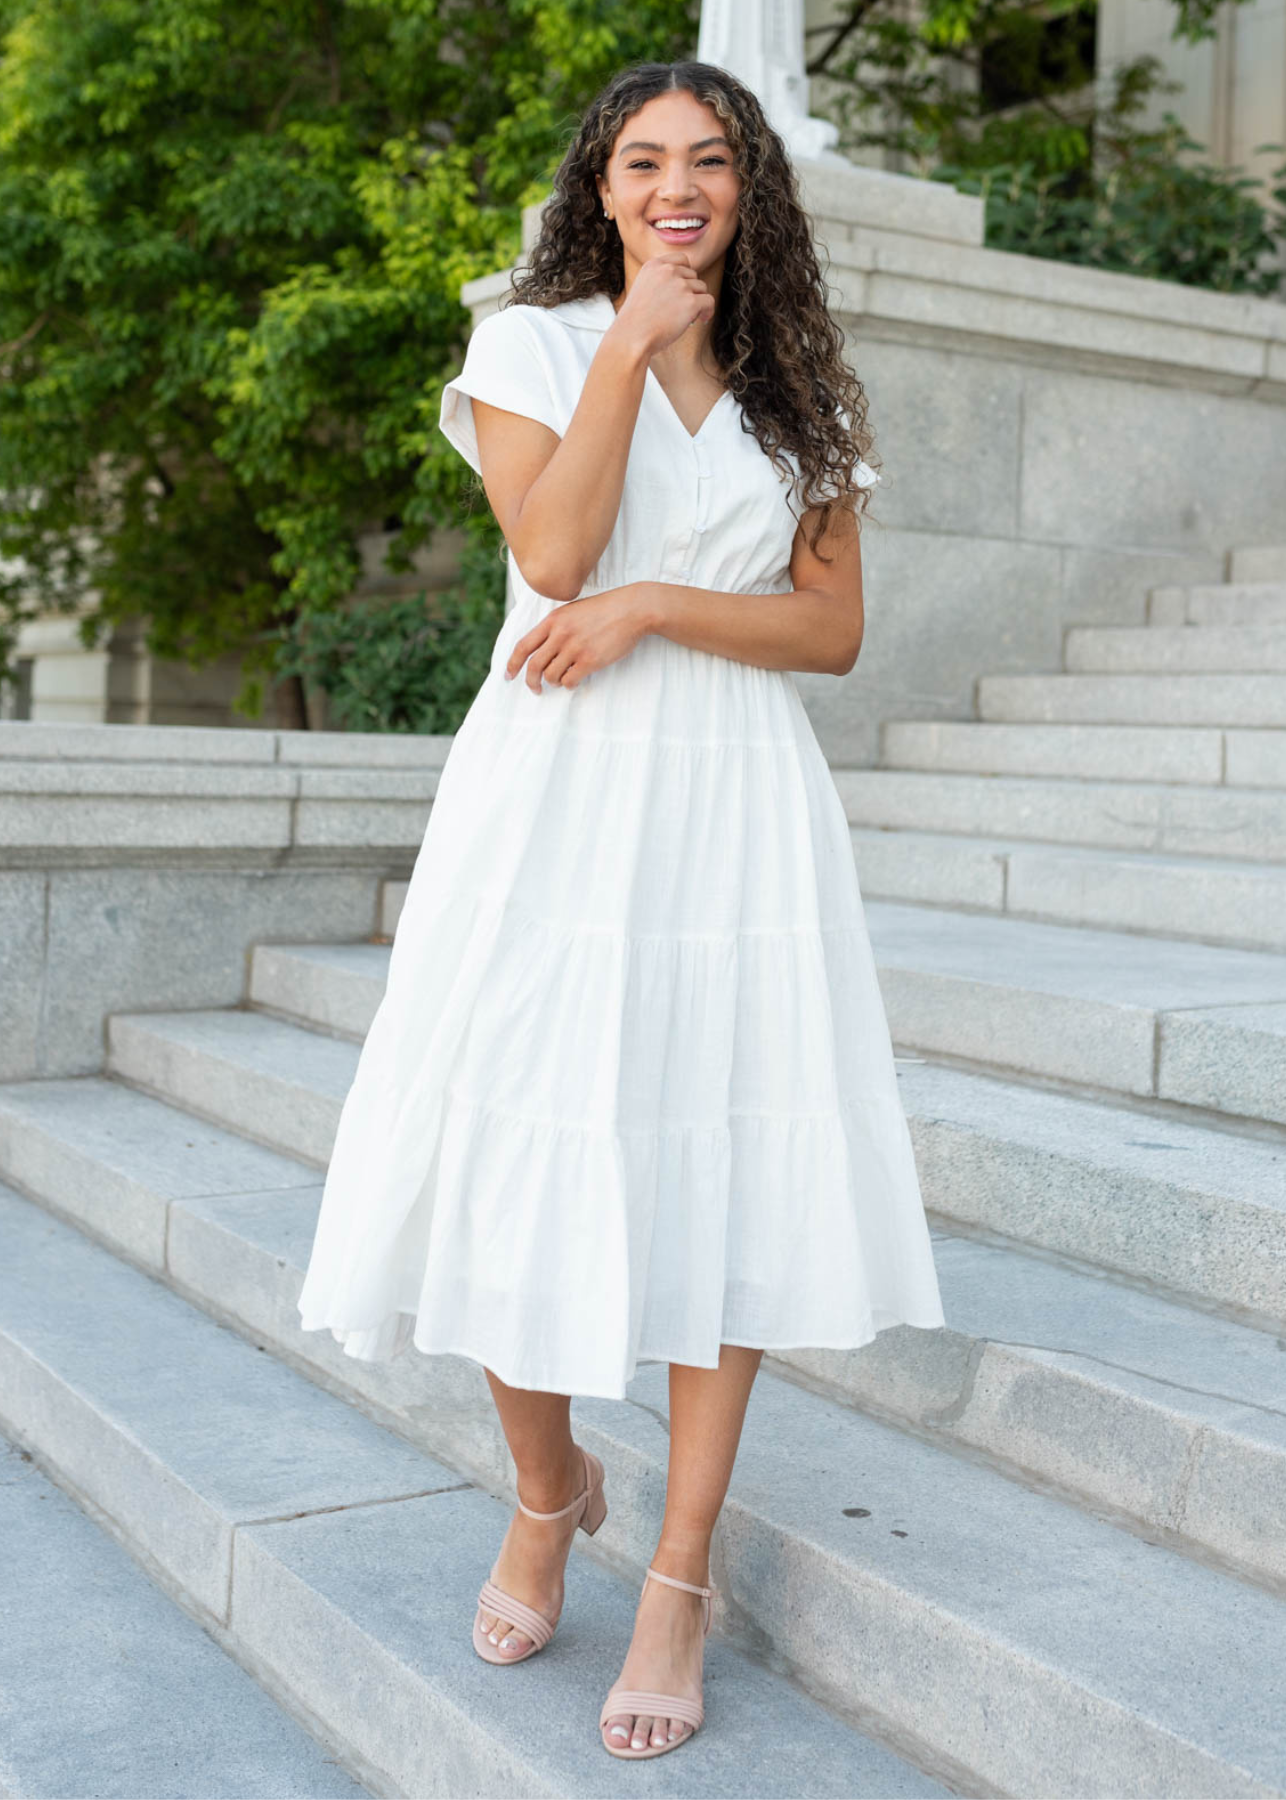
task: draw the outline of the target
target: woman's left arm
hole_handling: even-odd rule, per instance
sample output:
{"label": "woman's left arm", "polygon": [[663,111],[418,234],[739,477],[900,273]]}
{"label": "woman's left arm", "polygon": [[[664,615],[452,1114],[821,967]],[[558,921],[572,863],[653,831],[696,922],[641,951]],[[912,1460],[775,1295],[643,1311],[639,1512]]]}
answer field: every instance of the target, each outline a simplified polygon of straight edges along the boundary
{"label": "woman's left arm", "polygon": [[863,636],[863,605],[859,526],[852,510],[839,507],[817,547],[831,558],[826,563],[808,546],[805,535],[813,516],[807,513],[796,531],[790,563],[791,591],[783,593],[749,594],[644,580],[558,606],[514,644],[504,672],[509,680],[523,670],[526,684],[538,694],[544,682],[574,689],[589,674],[627,655],[644,636],[655,634],[687,646],[766,668],[847,674],[856,663]]}
{"label": "woman's left arm", "polygon": [[844,675],[855,666],[862,642],[864,618],[859,526],[852,510],[837,507],[818,547],[830,558],[826,563],[808,546],[806,534],[814,519],[807,513],[795,534],[790,564],[791,592],[749,595],[660,582],[640,582],[640,601],[651,632],[687,646],[764,667]]}

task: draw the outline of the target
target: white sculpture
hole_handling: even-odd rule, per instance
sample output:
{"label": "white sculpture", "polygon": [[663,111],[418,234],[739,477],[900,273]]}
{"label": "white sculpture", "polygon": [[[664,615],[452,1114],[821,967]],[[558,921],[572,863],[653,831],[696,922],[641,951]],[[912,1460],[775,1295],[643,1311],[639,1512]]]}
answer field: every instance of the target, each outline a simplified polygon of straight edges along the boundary
{"label": "white sculpture", "polygon": [[853,166],[847,159],[829,148],[839,136],[834,123],[808,115],[808,80],[805,73],[803,0],[703,0],[696,59],[728,70],[753,91],[793,157]]}

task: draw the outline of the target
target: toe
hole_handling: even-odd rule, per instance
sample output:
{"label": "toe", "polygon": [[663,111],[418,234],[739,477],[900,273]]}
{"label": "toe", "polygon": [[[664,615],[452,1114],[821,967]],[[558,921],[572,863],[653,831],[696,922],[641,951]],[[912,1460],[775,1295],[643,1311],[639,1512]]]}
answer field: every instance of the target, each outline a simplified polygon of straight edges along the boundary
{"label": "toe", "polygon": [[635,1717],[634,1728],[630,1739],[632,1748],[646,1748],[651,1734],[652,1720],[650,1716],[641,1715]]}
{"label": "toe", "polygon": [[528,1649],[533,1641],[530,1637],[515,1628],[507,1621],[501,1620],[497,1628],[497,1642],[502,1654],[508,1657],[520,1655]]}
{"label": "toe", "polygon": [[686,1721],[672,1718],[668,1722],[668,1736],[671,1741],[685,1734],[688,1727]]}
{"label": "toe", "polygon": [[633,1719],[631,1714],[610,1715],[604,1726],[605,1737],[617,1746],[628,1745]]}

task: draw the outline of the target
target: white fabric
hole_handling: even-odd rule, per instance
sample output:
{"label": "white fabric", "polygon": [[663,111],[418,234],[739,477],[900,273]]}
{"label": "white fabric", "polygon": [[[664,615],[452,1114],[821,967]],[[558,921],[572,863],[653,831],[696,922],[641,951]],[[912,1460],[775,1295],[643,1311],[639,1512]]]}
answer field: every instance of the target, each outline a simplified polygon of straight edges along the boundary
{"label": "white fabric", "polygon": [[[503,678],[511,647],[556,605],[530,588],[514,560],[515,605],[498,633],[488,673],[451,746],[395,936],[387,986],[343,1108],[299,1308],[303,1330],[329,1329],[350,1357],[377,1362],[416,1348],[468,1355],[516,1386],[621,1399],[638,1362],[665,1360],[716,1368],[720,1345],[858,1347],[897,1322],[930,1328],[946,1323],[841,801],[791,674],[688,648],[654,635],[573,689]],[[787,592],[795,521],[782,481],[725,392],[693,437],[649,371],[615,530],[583,594],[646,578],[738,592]],[[509,307],[481,322],[440,408],[443,433],[476,466],[471,394],[565,430],[613,306],[603,294],[551,308]]]}

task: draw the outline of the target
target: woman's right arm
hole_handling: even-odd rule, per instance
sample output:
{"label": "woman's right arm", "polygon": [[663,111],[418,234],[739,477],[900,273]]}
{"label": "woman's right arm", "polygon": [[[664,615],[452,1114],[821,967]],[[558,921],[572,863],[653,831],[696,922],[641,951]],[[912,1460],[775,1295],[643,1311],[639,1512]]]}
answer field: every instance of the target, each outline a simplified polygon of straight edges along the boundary
{"label": "woman's right arm", "polygon": [[576,599],[602,554],[615,526],[622,496],[627,462],[651,353],[629,321],[618,318],[605,332],[589,368],[576,409],[562,438],[535,419],[474,399],[472,403],[482,478],[489,502],[526,582],[538,593],[558,601]]}

